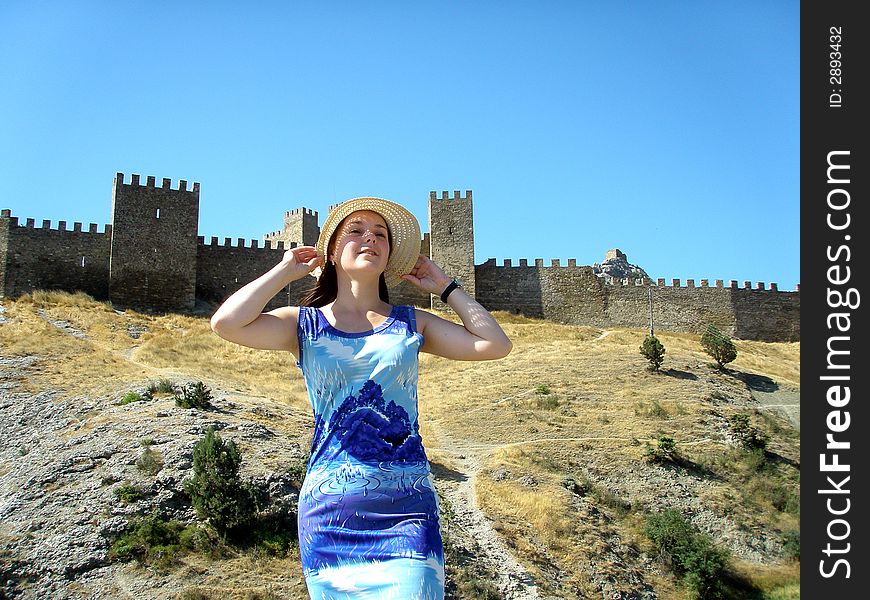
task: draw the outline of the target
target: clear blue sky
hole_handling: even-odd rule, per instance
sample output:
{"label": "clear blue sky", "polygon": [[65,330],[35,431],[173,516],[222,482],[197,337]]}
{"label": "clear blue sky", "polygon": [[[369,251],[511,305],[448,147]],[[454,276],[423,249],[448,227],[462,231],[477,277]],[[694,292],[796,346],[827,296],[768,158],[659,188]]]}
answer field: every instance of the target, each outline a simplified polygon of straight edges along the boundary
{"label": "clear blue sky", "polygon": [[786,291],[799,282],[799,3],[795,1],[477,2],[205,2],[8,0],[0,5],[0,204],[19,218],[110,223],[112,181],[116,171],[201,182],[199,235],[255,239],[281,227],[283,210],[305,206],[319,211],[323,222],[328,205],[356,196],[375,195],[398,201],[413,210],[426,231],[428,191],[474,190],[475,259],[576,258],[579,265],[602,261],[607,248],[618,247],[653,277],[777,282]]}

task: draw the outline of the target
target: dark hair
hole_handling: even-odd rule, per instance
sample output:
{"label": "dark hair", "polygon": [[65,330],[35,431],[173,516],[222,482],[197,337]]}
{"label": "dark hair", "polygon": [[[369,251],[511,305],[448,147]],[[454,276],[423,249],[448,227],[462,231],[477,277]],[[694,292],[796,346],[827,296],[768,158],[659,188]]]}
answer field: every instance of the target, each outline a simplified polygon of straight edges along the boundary
{"label": "dark hair", "polygon": [[[300,305],[304,306],[321,307],[335,300],[337,296],[337,269],[328,259],[333,249],[336,234],[344,223],[343,219],[334,231],[327,245],[327,252],[320,276],[314,285],[300,301]],[[382,301],[389,303],[389,294],[384,275],[382,272],[379,277],[379,296]],[[393,247],[393,239],[388,225],[387,227],[388,242],[391,254]]]}

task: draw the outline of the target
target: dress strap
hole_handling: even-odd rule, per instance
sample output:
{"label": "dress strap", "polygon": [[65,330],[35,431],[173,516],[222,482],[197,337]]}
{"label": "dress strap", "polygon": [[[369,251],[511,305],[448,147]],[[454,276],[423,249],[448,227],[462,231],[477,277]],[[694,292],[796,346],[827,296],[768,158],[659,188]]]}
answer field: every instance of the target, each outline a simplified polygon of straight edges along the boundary
{"label": "dress strap", "polygon": [[417,333],[416,316],[415,307],[411,305],[401,306],[402,312],[402,318],[408,325],[409,331],[412,333]]}
{"label": "dress strap", "polygon": [[321,328],[320,325],[318,312],[315,307],[307,306],[299,306],[299,313],[297,331],[301,343],[303,339],[317,339]]}
{"label": "dress strap", "polygon": [[297,323],[297,334],[299,353],[296,363],[296,367],[302,368],[302,358],[306,343],[318,338],[321,328],[319,321],[319,314],[316,308],[308,306],[299,306],[299,311]]}

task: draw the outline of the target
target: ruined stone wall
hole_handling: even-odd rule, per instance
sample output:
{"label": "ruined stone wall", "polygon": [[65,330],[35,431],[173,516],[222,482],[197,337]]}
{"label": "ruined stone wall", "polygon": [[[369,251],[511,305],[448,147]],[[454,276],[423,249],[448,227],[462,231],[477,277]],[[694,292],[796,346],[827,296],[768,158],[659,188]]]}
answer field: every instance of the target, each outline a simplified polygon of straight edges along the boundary
{"label": "ruined stone wall", "polygon": [[[283,257],[285,250],[283,242],[279,242],[273,247],[268,241],[261,247],[258,240],[237,239],[234,246],[231,238],[225,238],[220,244],[217,237],[211,237],[207,243],[201,235],[198,239],[197,254],[196,297],[201,300],[217,304],[221,303],[240,288],[263,275],[280,262]],[[307,289],[307,279],[313,281],[313,277],[291,283],[288,290],[280,292],[270,300],[265,309],[270,310],[290,304],[290,290],[297,297],[301,297],[301,289]]]}
{"label": "ruined stone wall", "polygon": [[476,267],[477,300],[489,310],[502,310],[564,323],[602,327],[626,327],[647,328],[649,324],[649,294],[652,289],[653,325],[658,330],[702,333],[709,323],[735,338],[771,341],[799,341],[800,292],[781,292],[774,285],[765,290],[763,282],[753,288],[738,289],[735,281],[725,288],[721,280],[711,287],[705,279],[696,287],[694,280],[688,280],[684,286],[674,279],[669,287],[662,278],[656,282],[610,281],[594,276],[591,267],[576,265],[575,259],[569,259],[567,266],[561,266],[560,260],[552,260],[547,267],[542,259],[537,259],[530,265],[527,259],[521,259],[516,267],[507,259],[500,267],[493,258]]}
{"label": "ruined stone wall", "polygon": [[[291,230],[299,240],[266,242],[261,248],[258,241],[198,238],[199,183],[189,192],[183,179],[175,191],[165,177],[160,188],[150,175],[143,186],[135,174],[128,185],[120,172],[114,180],[112,222],[100,233],[94,223],[84,232],[79,222],[69,231],[62,220],[54,230],[47,220],[38,228],[31,217],[22,226],[7,208],[0,213],[0,296],[14,296],[37,289],[82,290],[99,299],[107,298],[122,305],[170,310],[192,308],[196,298],[218,304],[238,289],[267,272],[281,260],[285,249],[302,242],[313,244],[319,232],[316,212],[302,207],[285,213],[285,234]],[[429,192],[429,232],[424,234],[420,251],[463,282],[466,291],[490,310],[503,310],[558,322],[603,327],[648,327],[649,295],[652,289],[654,327],[658,330],[702,332],[709,323],[736,338],[771,341],[800,340],[800,292],[780,292],[774,284],[730,283],[687,280],[684,285],[679,281],[615,280],[598,277],[590,266],[578,266],[573,258],[564,267],[559,260],[527,259],[497,265],[494,258],[475,266],[472,195],[469,190],[466,195]],[[390,302],[442,309],[450,308],[406,282],[391,290]],[[298,303],[314,284],[314,277],[305,277],[271,299],[265,310]],[[626,257],[614,250],[612,258]]]}
{"label": "ruined stone wall", "polygon": [[98,299],[108,299],[108,280],[111,225],[104,225],[103,231],[98,231],[98,225],[91,223],[84,231],[81,222],[75,222],[70,230],[66,221],[59,221],[54,229],[49,220],[43,220],[41,227],[36,227],[34,218],[27,218],[24,224],[19,224],[19,217],[12,216],[10,210],[4,209],[0,215],[0,296],[14,297],[37,289],[75,291],[81,290]]}
{"label": "ruined stone wall", "polygon": [[736,317],[735,337],[764,341],[800,341],[800,292],[781,292],[775,289],[767,290],[758,287],[764,284],[757,284],[755,289],[732,289],[731,299]]}
{"label": "ruined stone wall", "polygon": [[551,267],[545,267],[542,259],[535,259],[531,265],[527,259],[520,259],[518,265],[514,266],[509,258],[500,266],[496,265],[495,258],[488,261],[475,267],[478,301],[489,310],[501,310],[567,323],[598,325],[606,322],[605,307],[605,294],[599,281],[589,266],[576,266],[576,260],[571,259],[567,266],[558,266],[560,261],[551,261]]}
{"label": "ruined stone wall", "polygon": [[114,181],[112,209],[113,221],[110,264],[109,293],[112,302],[127,306],[155,308],[159,310],[192,309],[195,302],[198,221],[200,185],[194,182],[192,191],[187,191],[187,182],[181,179],[178,189],[172,189],[170,179],[163,178],[161,187],[156,187],[154,176],[148,176],[144,186],[140,184],[138,175],[132,175],[130,184],[124,184],[124,174],[118,173]]}

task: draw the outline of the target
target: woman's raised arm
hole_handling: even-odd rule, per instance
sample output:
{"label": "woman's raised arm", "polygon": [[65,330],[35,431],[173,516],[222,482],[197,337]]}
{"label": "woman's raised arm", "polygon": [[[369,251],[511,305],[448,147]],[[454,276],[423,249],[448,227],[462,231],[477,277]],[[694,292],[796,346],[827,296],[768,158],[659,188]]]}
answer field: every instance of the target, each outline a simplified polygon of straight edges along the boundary
{"label": "woman's raised arm", "polygon": [[[512,351],[512,343],[497,322],[488,311],[460,287],[453,290],[447,298],[448,305],[455,311],[462,321],[462,326],[422,310],[416,310],[418,330],[423,336],[424,342],[421,351],[457,360],[488,360],[502,358]],[[428,257],[421,255],[410,273],[401,277],[429,293],[440,294],[452,280]]]}
{"label": "woman's raised arm", "polygon": [[322,257],[318,256],[313,246],[300,246],[288,250],[278,264],[265,274],[242,287],[228,298],[213,315],[210,322],[212,330],[223,339],[248,347],[271,350],[286,350],[298,356],[298,340],[296,336],[296,327],[299,307],[287,306],[263,313],[263,309],[271,298],[290,283],[305,276],[322,263]]}

